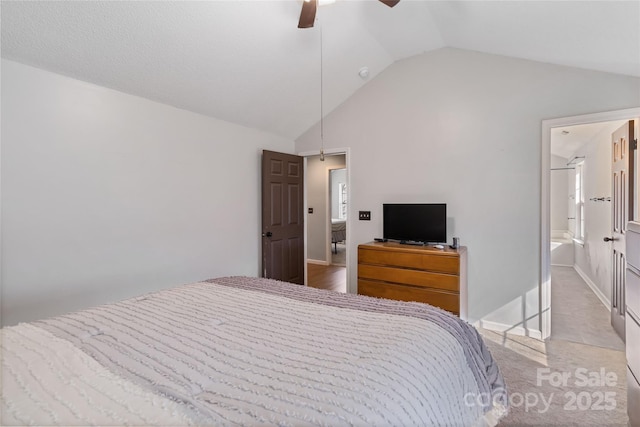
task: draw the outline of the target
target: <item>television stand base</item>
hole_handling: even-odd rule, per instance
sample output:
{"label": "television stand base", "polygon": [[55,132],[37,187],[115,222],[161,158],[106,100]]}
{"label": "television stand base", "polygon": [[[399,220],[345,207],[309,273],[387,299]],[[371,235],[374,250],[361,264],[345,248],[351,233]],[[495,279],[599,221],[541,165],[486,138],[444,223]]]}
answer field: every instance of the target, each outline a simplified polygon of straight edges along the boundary
{"label": "television stand base", "polygon": [[412,245],[417,246],[425,246],[425,243],[416,241],[400,241],[400,244]]}

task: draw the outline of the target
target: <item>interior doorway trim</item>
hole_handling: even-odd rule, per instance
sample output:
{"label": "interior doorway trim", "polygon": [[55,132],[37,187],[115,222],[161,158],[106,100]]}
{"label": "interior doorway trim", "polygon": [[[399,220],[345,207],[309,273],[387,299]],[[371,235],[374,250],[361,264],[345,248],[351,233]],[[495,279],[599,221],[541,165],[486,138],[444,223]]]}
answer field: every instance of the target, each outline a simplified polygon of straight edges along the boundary
{"label": "interior doorway trim", "polygon": [[[346,272],[346,287],[347,293],[356,293],[356,288],[355,283],[351,283],[350,272],[350,264],[351,252],[350,248],[352,240],[351,237],[352,224],[353,222],[352,203],[347,203],[347,209],[346,232],[346,252],[345,256]],[[336,155],[345,155],[346,178],[347,189],[351,189],[351,181],[350,148],[333,148],[324,150],[325,156]],[[308,183],[306,178],[307,174],[307,165],[308,157],[316,156],[320,156],[320,150],[297,152],[298,156],[304,157],[303,165],[305,178],[304,182],[303,201],[303,211],[308,213],[308,198],[307,189]],[[305,261],[304,268],[304,277],[305,287],[308,283],[308,273],[307,264],[308,252],[307,248],[308,242],[308,221],[304,222],[304,257]]]}
{"label": "interior doorway trim", "polygon": [[541,336],[543,340],[549,337],[551,333],[551,271],[550,258],[551,254],[550,245],[550,200],[551,132],[552,128],[618,120],[627,120],[640,117],[640,107],[633,108],[552,119],[542,121],[541,162],[541,193],[540,264],[539,307]]}

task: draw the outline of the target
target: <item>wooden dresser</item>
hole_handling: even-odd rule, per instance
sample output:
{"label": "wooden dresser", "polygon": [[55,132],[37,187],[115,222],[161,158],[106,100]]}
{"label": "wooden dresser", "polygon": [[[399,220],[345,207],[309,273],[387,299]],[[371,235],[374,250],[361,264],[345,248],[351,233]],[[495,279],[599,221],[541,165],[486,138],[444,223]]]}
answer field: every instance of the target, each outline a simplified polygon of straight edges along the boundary
{"label": "wooden dresser", "polygon": [[358,246],[358,294],[398,300],[424,302],[448,310],[466,320],[467,310],[466,247],[437,249],[432,246],[415,246],[389,242],[372,242]]}

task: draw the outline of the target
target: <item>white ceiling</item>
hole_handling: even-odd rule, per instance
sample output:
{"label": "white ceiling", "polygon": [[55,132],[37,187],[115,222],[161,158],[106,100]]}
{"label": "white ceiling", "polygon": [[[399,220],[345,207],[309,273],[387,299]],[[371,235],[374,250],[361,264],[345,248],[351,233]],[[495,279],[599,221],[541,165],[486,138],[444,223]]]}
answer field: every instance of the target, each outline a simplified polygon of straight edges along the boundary
{"label": "white ceiling", "polygon": [[297,29],[301,1],[156,1],[12,2],[3,0],[1,4],[2,57],[210,116],[295,139],[320,119],[320,26],[323,30],[324,62],[324,111],[325,115],[367,83],[357,75],[361,67],[368,66],[373,77],[397,60],[443,47],[453,47],[640,77],[640,1],[471,1],[467,2],[404,0],[391,9],[376,0],[356,1],[341,0],[319,9],[315,29]]}
{"label": "white ceiling", "polygon": [[566,126],[554,128],[551,129],[551,154],[559,156],[570,160],[576,153],[580,153],[584,146],[593,141],[597,136],[599,140],[605,142],[610,141],[611,134],[625,123],[625,119],[617,121],[591,123],[582,125]]}

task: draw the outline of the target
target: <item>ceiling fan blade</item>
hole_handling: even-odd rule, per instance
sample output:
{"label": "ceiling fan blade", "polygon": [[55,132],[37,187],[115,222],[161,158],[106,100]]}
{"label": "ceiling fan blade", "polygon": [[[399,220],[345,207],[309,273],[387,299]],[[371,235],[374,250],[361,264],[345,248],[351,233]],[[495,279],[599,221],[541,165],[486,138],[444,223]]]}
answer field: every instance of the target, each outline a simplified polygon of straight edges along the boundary
{"label": "ceiling fan blade", "polygon": [[400,0],[378,0],[380,1],[386,5],[390,7],[394,7]]}
{"label": "ceiling fan blade", "polygon": [[317,0],[305,0],[303,3],[299,21],[298,28],[310,28],[314,26],[314,24],[317,8]]}

